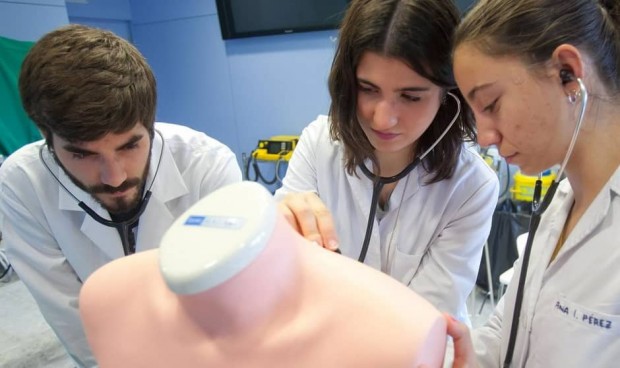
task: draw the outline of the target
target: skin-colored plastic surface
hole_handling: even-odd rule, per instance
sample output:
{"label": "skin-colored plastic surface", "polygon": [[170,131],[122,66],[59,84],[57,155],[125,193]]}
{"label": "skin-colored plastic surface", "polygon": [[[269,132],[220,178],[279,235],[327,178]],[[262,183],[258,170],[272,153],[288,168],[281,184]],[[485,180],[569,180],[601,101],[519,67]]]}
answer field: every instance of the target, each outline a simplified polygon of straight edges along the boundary
{"label": "skin-colored plastic surface", "polygon": [[[446,339],[446,326],[444,318],[433,306],[406,287],[388,276],[357,262],[312,244],[294,231],[280,214],[276,212],[274,229],[264,249],[249,265],[221,284],[192,294],[176,294],[168,287],[160,272],[158,250],[142,252],[110,263],[93,274],[84,285],[80,299],[80,309],[89,342],[101,367],[362,367],[440,367],[443,359]],[[207,247],[223,244],[203,244]],[[247,211],[257,210],[248,206]]]}

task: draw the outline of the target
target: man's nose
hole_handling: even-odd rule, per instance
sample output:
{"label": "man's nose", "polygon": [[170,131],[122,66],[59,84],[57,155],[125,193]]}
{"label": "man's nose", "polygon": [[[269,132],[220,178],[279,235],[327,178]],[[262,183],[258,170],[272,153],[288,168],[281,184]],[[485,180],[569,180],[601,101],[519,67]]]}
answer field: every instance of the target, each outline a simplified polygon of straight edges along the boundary
{"label": "man's nose", "polygon": [[102,183],[113,187],[117,187],[121,185],[127,178],[127,174],[125,170],[124,163],[120,160],[116,158],[112,158],[108,159],[103,159],[101,170],[101,179]]}

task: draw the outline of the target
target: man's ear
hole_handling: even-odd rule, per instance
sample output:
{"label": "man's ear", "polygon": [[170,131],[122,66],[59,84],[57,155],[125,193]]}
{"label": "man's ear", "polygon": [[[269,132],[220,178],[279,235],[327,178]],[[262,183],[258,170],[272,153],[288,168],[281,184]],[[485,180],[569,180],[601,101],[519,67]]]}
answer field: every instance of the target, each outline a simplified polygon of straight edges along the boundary
{"label": "man's ear", "polygon": [[38,129],[42,137],[45,141],[48,146],[49,149],[53,150],[53,143],[52,134],[49,130],[44,128],[38,127]]}

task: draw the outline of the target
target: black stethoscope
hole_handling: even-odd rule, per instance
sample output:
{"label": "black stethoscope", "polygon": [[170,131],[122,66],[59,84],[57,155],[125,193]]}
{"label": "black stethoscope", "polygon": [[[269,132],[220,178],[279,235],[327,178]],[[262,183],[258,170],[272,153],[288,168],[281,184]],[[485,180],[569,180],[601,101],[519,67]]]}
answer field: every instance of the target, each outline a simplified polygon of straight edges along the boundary
{"label": "black stethoscope", "polygon": [[518,281],[518,285],[512,319],[508,345],[503,367],[508,368],[512,361],[518,331],[519,321],[523,299],[524,289],[530,255],[534,237],[540,223],[541,217],[549,206],[553,198],[565,168],[574,148],[585,114],[588,98],[588,91],[580,78],[576,78],[580,90],[581,102],[581,107],[576,126],[568,149],[559,171],[555,179],[550,185],[541,203],[542,182],[540,174],[536,182],[532,204],[532,212],[528,228],[528,235],[523,256],[520,276]]}
{"label": "black stethoscope", "polygon": [[362,163],[359,166],[362,171],[369,179],[373,181],[373,189],[370,209],[365,236],[360,254],[358,260],[360,262],[364,262],[368,249],[375,218],[380,193],[383,187],[387,184],[393,183],[405,177],[422,162],[423,159],[428,155],[447,133],[458,118],[461,110],[461,102],[455,95],[450,92],[446,92],[457,102],[457,111],[454,117],[442,133],[432,145],[403,169],[402,171],[395,176],[387,177],[378,176],[374,174]]}
{"label": "black stethoscope", "polygon": [[39,156],[41,161],[48,171],[65,191],[78,202],[78,206],[82,209],[97,222],[105,226],[116,228],[119,233],[123,249],[125,255],[129,255],[135,252],[135,245],[132,246],[130,239],[130,233],[142,214],[145,210],[148,204],[152,194],[151,190],[160,167],[164,149],[164,139],[160,132],[155,130],[162,140],[162,145],[157,166],[153,178],[140,203],[136,212],[131,218],[121,221],[116,221],[105,219],[98,214],[91,208],[77,198],[59,179],[53,172],[49,166],[45,161],[43,157],[43,149],[47,144],[40,145]]}

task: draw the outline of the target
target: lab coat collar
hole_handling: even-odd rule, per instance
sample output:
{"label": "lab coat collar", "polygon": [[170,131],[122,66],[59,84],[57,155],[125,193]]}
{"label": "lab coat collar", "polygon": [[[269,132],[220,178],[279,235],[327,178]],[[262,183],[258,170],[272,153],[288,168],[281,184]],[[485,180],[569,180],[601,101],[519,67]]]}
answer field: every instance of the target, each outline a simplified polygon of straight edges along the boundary
{"label": "lab coat collar", "polygon": [[616,195],[620,194],[620,166],[616,168],[616,170],[610,180],[610,188]]}
{"label": "lab coat collar", "polygon": [[[147,187],[153,182],[153,178],[159,165],[157,177],[151,188],[152,194],[151,201],[155,198],[164,203],[188,193],[189,192],[175,163],[171,151],[163,143],[161,135],[156,133],[154,137],[152,152],[150,160],[150,168],[147,179]],[[59,185],[59,209],[66,210],[82,211],[78,204],[79,200],[83,202],[94,210],[104,218],[109,219],[109,215],[93,197],[75,185],[62,169],[58,166],[48,150],[43,149],[43,158],[49,167],[56,176],[62,185],[68,189],[68,191]]]}
{"label": "lab coat collar", "polygon": [[[175,162],[171,151],[164,143],[160,134],[155,134],[155,138],[152,151],[151,164],[151,169],[149,173],[147,183],[152,182],[153,176],[157,175],[151,189],[153,194],[147,207],[140,220],[140,225],[138,229],[138,239],[136,250],[137,251],[158,246],[157,244],[175,218],[166,205],[165,203],[190,193]],[[159,157],[161,151],[161,161],[159,170],[155,175]]]}
{"label": "lab coat collar", "polygon": [[[396,211],[399,206],[413,196],[419,189],[422,176],[420,173],[424,171],[423,164],[420,164],[405,177],[399,180],[390,197],[388,204],[389,208],[388,211]],[[355,185],[351,187],[355,197],[359,200],[355,201],[357,207],[357,213],[361,214],[367,221],[370,211],[374,182],[366,176],[360,168],[356,167],[355,173],[359,179],[360,185]],[[371,259],[381,260],[381,247],[369,247],[365,263],[380,269],[382,264],[375,264],[369,263]],[[375,216],[371,238],[371,242],[378,242],[377,237],[379,237],[379,226],[377,218]],[[364,163],[368,169],[373,167],[371,159],[366,159]],[[405,182],[407,188],[405,191]]]}
{"label": "lab coat collar", "polygon": [[[424,168],[424,162],[422,162],[406,176],[400,180],[392,193],[388,204],[390,210],[397,208],[401,202],[405,201],[416,193],[419,189],[423,182],[424,177],[428,174]],[[356,166],[356,175],[365,183],[367,183],[371,194],[373,189],[373,184],[372,180],[368,178],[360,168]],[[361,196],[361,198],[368,197],[368,203],[361,204],[366,208],[365,212],[370,212],[370,203],[371,199],[367,193]],[[368,168],[372,168],[374,169],[372,161],[370,159],[366,159],[363,164]],[[407,183],[407,188],[405,192],[405,183]],[[404,192],[404,198],[403,195],[403,190]]]}
{"label": "lab coat collar", "polygon": [[[604,190],[608,186],[611,191],[617,195],[620,194],[620,166],[618,166],[615,171],[611,176],[607,184],[600,190]],[[572,194],[572,189],[567,179],[563,179],[558,188],[558,194],[563,193],[564,197],[569,194]]]}
{"label": "lab coat collar", "polygon": [[[151,190],[154,196],[164,203],[189,193],[189,190],[185,184],[181,174],[178,169],[171,151],[164,143],[160,134],[156,132],[153,145],[150,165],[151,169],[148,175],[147,185],[153,181]],[[153,178],[156,173],[159,162],[159,168],[154,183]],[[161,163],[159,157],[161,153]]]}
{"label": "lab coat collar", "polygon": [[[99,206],[92,196],[75,185],[65,172],[56,162],[46,145],[41,148],[41,157],[44,162],[42,164],[46,166],[54,177],[55,176],[59,183],[58,188],[58,206],[60,210],[84,211],[77,205],[80,201],[94,209]],[[98,213],[103,216],[105,214]]]}
{"label": "lab coat collar", "polygon": [[[140,218],[140,225],[138,231],[138,239],[137,250],[143,249],[144,246],[153,247],[155,242],[162,236],[174,219],[173,215],[168,209],[165,203],[184,195],[189,192],[175,163],[172,153],[164,143],[160,134],[155,133],[150,161],[150,169],[147,179],[147,187],[152,183],[152,195],[145,211]],[[56,163],[48,151],[44,149],[43,158],[62,185],[66,187],[68,191],[59,185],[59,201],[58,205],[60,210],[78,211],[83,212],[77,201],[83,202],[104,218],[110,219],[109,213],[89,194],[77,187],[60,167]],[[118,234],[115,228],[102,225],[84,213],[84,219],[80,230],[109,256],[115,259],[124,255]],[[153,178],[159,164],[159,168],[153,183]],[[146,227],[148,231],[141,231]]]}
{"label": "lab coat collar", "polygon": [[[569,236],[566,240],[562,250],[558,255],[558,259],[565,252],[574,247],[579,246],[586,237],[593,233],[606,217],[610,209],[611,203],[614,197],[620,193],[620,167],[618,167],[607,183],[603,186]],[[566,217],[572,205],[574,195],[567,179],[565,179],[558,188],[558,192],[561,205],[558,209],[559,213],[553,219],[564,219],[553,227],[553,245],[557,241],[563,228]]]}

